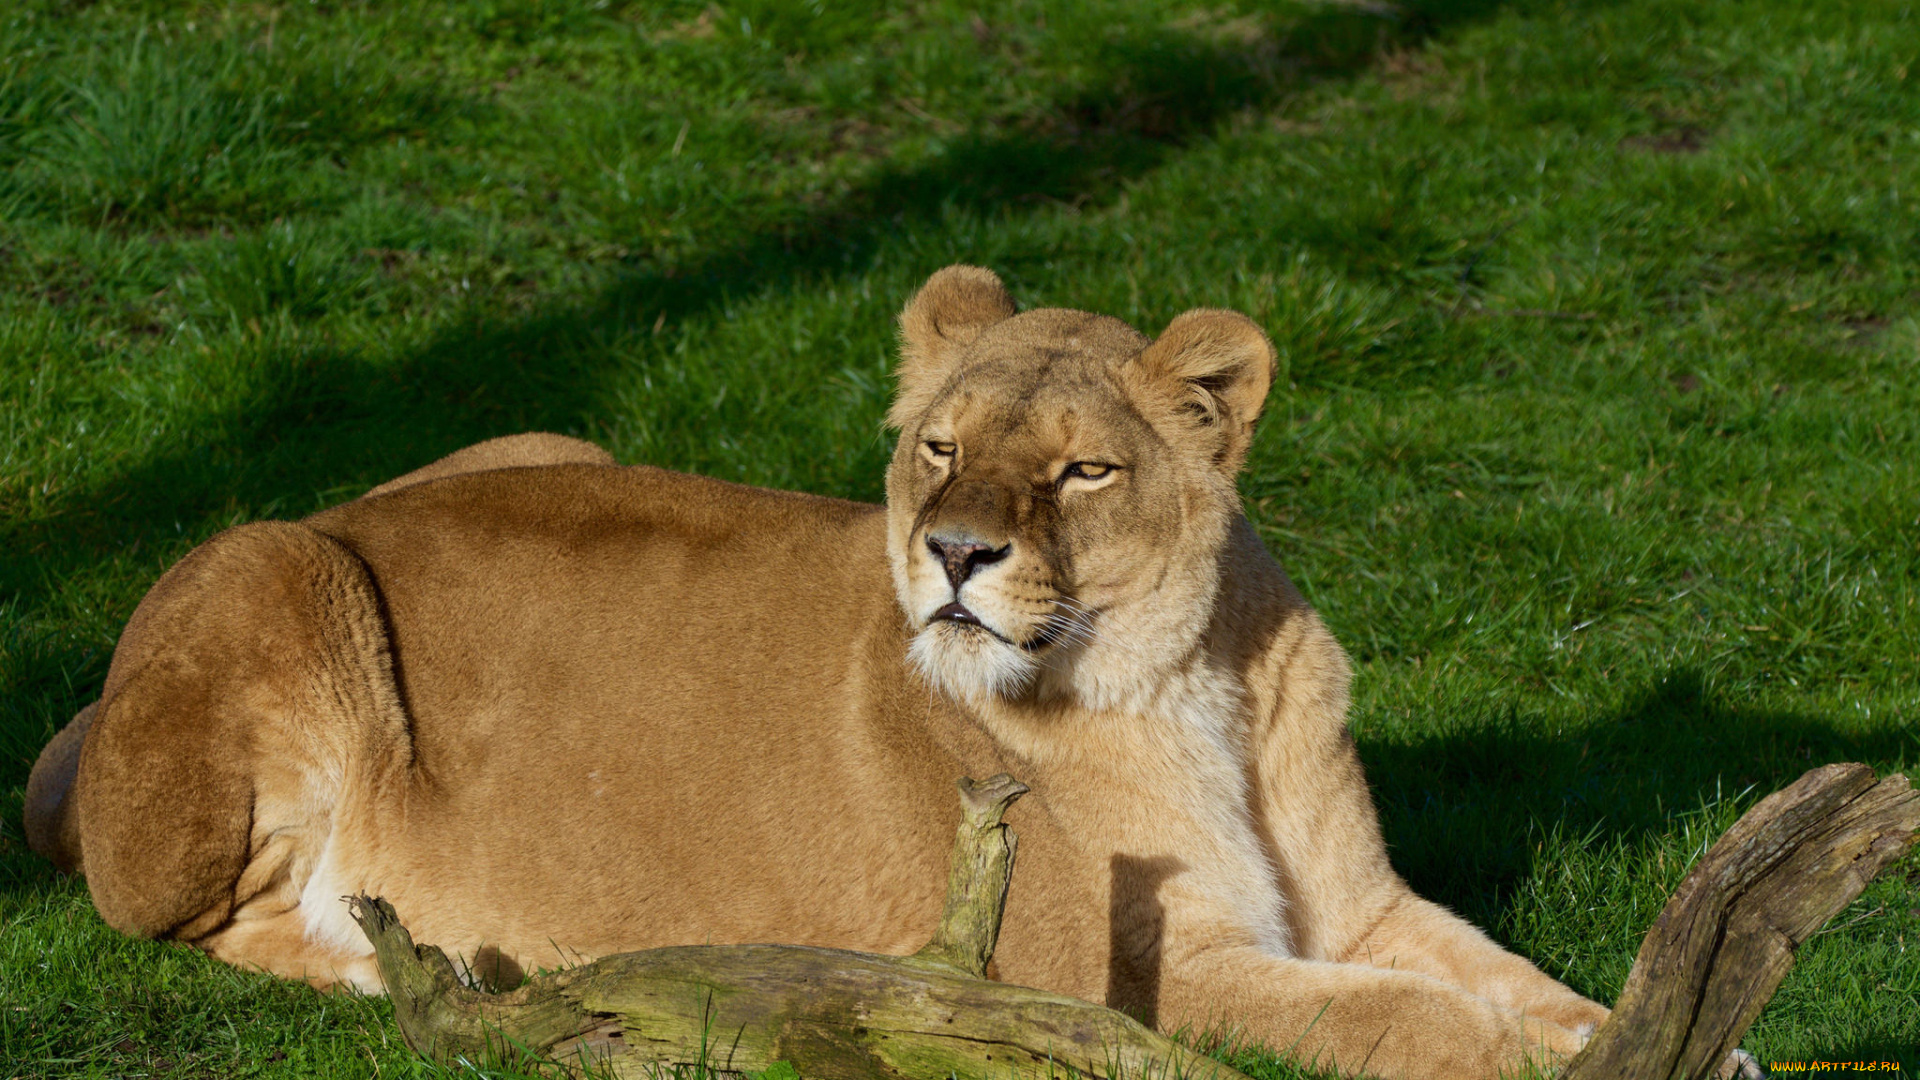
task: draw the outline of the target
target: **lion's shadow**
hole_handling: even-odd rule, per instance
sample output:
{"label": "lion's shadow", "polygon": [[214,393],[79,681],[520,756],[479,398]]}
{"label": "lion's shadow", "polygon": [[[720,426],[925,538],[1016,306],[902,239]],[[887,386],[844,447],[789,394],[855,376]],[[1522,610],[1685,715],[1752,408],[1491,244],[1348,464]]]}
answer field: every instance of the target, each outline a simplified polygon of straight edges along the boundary
{"label": "lion's shadow", "polygon": [[1675,814],[1744,795],[1744,805],[1787,785],[1812,767],[1836,761],[1863,761],[1884,773],[1910,769],[1920,758],[1920,731],[1882,728],[1858,733],[1819,715],[1751,706],[1726,699],[1697,669],[1679,668],[1660,673],[1615,711],[1562,735],[1523,715],[1492,718],[1462,730],[1369,738],[1363,721],[1358,739],[1396,867],[1418,892],[1462,912],[1481,925],[1498,925],[1533,868],[1546,832],[1587,845],[1630,843],[1673,831]]}
{"label": "lion's shadow", "polygon": [[[1855,731],[1821,715],[1754,706],[1722,696],[1698,669],[1681,667],[1656,675],[1617,708],[1576,729],[1553,735],[1542,721],[1523,714],[1492,717],[1451,730],[1371,737],[1361,717],[1358,740],[1395,866],[1417,892],[1448,906],[1499,937],[1528,935],[1519,916],[1530,882],[1538,884],[1541,858],[1565,858],[1551,850],[1555,842],[1600,848],[1641,844],[1674,833],[1677,815],[1726,799],[1742,810],[1818,765],[1842,761],[1865,761],[1882,774],[1913,771],[1920,758],[1920,729]],[[1920,1048],[1883,1040],[1827,1052],[1831,1060],[1903,1060],[1909,1070],[1920,1063]],[[1610,975],[1584,964],[1578,990],[1610,1001],[1626,968],[1624,954]],[[1647,924],[1592,928],[1614,944],[1588,941],[1581,947],[1611,949],[1640,937]],[[1575,871],[1572,892],[1622,887],[1623,883],[1585,880]],[[1650,925],[1658,905],[1634,910]],[[1653,870],[1628,858],[1628,873]],[[1618,872],[1620,855],[1600,857]]]}
{"label": "lion's shadow", "polygon": [[1883,729],[1857,734],[1819,716],[1740,705],[1715,693],[1700,671],[1682,668],[1659,674],[1617,711],[1559,736],[1523,716],[1492,719],[1466,730],[1371,739],[1362,723],[1358,741],[1397,867],[1422,894],[1459,907],[1485,909],[1487,896],[1507,893],[1531,868],[1539,826],[1554,827],[1600,844],[1671,830],[1673,814],[1752,789],[1752,799],[1785,786],[1810,768],[1834,761],[1862,761],[1899,770],[1920,759],[1920,731]]}

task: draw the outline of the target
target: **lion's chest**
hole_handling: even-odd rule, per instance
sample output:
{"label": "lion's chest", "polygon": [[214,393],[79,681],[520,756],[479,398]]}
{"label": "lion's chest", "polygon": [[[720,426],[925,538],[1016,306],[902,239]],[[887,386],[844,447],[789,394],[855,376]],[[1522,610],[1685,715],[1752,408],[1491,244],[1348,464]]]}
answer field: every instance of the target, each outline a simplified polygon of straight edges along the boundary
{"label": "lion's chest", "polygon": [[1053,985],[1078,985],[1084,992],[1152,981],[1160,966],[1211,948],[1255,946],[1286,954],[1289,949],[1282,896],[1253,824],[1243,746],[1235,734],[1230,700],[1210,714],[1061,713],[1045,731],[994,723],[995,732],[1026,764],[1034,794],[1024,814],[1016,807],[1012,825],[1023,837],[1002,958],[1006,978],[1018,981],[1026,967]]}

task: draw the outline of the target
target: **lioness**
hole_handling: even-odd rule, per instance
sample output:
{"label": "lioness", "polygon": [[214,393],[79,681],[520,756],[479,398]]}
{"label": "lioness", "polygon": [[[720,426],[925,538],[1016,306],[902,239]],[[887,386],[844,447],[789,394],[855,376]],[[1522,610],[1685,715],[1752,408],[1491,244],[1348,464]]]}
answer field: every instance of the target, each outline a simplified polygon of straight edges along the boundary
{"label": "lioness", "polygon": [[995,976],[1109,1003],[1162,1028],[1218,1026],[1340,1071],[1458,1080],[1571,1054],[1608,1013],[1416,894],[1392,871],[1345,719],[1350,671],[1344,654],[1242,516],[1235,484],[1273,375],[1274,351],[1258,326],[1231,311],[1190,310],[1150,341],[1119,320],[1062,308],[1020,312],[992,272],[958,265],[936,273],[906,306],[885,508],[629,467],[587,443],[538,434],[486,442],[299,523],[259,522],[220,533],[162,576],[125,627],[101,695],[43,750],[30,782],[26,825],[35,848],[88,879],[97,910],[116,929],[191,942],[224,960],[314,982],[381,989],[369,950],[339,898],[360,891],[389,897],[420,940],[442,944],[494,980],[610,952],[681,943],[784,942],[901,953],[920,945],[939,914],[959,776],[1011,772],[1034,789],[1011,817],[1022,841]]}

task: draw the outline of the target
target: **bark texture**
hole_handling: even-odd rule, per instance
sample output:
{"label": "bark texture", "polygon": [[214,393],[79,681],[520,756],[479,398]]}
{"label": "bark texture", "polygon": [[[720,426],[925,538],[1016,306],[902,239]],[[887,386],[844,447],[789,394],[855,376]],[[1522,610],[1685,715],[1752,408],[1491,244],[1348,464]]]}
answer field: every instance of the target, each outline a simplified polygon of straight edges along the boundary
{"label": "bark texture", "polygon": [[1762,801],[1739,820],[1692,869],[1646,936],[1611,1016],[1561,1075],[1561,1080],[1690,1080],[1717,1075],[1789,970],[1797,947],[1863,891],[1872,878],[1911,847],[1920,824],[1920,795],[1897,773],[1878,782],[1864,764],[1850,763],[1818,767]]}
{"label": "bark texture", "polygon": [[565,1062],[594,1063],[605,1075],[654,1079],[663,1068],[701,1063],[718,1072],[756,1072],[785,1060],[808,1080],[855,1080],[1060,1074],[1132,1080],[1179,1077],[1245,1080],[1239,1073],[1175,1044],[1120,1013],[1068,996],[988,981],[983,977],[998,934],[1017,843],[1001,817],[1027,787],[1003,775],[982,783],[960,781],[963,809],[941,922],[929,944],[909,958],[779,945],[673,947],[609,956],[582,967],[536,977],[510,993],[488,994],[465,987],[440,948],[415,945],[390,904],[364,896],[353,899],[353,913],[372,943],[404,1038],[420,1054],[441,1062],[530,1054]]}

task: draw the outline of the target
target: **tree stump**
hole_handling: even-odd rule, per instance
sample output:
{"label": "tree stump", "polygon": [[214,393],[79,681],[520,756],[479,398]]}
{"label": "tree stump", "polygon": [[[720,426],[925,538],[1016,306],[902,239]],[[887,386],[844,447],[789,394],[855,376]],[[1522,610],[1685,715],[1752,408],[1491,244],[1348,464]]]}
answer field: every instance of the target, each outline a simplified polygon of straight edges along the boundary
{"label": "tree stump", "polygon": [[1238,1072],[1179,1046],[1120,1013],[1068,996],[988,981],[984,977],[998,934],[1017,843],[1001,816],[1026,787],[1002,774],[982,784],[959,781],[965,816],[958,830],[942,919],[930,943],[909,958],[781,945],[672,947],[610,956],[578,968],[536,976],[512,992],[489,994],[465,987],[440,948],[415,945],[389,903],[362,896],[351,901],[354,916],[372,943],[404,1038],[418,1054],[445,1063],[521,1054],[596,1067],[596,1075],[657,1079],[665,1068],[700,1065],[724,1073],[758,1072],[784,1060],[808,1080],[882,1080],[1076,1072],[1105,1080],[1186,1077],[1245,1080]]}
{"label": "tree stump", "polygon": [[[1739,820],[1692,869],[1646,936],[1611,1016],[1564,1071],[1559,1080],[1692,1080],[1721,1073],[1739,1042],[1793,965],[1794,949],[1857,897],[1881,870],[1908,850],[1920,825],[1920,797],[1898,773],[1878,782],[1864,764],[1823,765],[1763,800]],[[1742,1075],[1764,1075],[1747,1061]]]}

